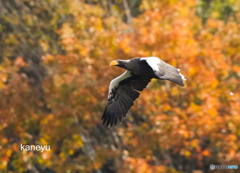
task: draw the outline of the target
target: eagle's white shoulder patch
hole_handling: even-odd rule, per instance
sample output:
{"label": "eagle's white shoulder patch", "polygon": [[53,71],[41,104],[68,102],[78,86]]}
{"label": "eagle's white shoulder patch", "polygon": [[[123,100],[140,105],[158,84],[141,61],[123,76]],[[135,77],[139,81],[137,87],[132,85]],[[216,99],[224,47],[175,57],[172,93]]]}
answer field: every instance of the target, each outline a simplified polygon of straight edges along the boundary
{"label": "eagle's white shoulder patch", "polygon": [[155,71],[159,71],[158,63],[159,65],[161,62],[161,60],[157,57],[144,57],[139,60],[141,61],[145,60],[151,68]]}

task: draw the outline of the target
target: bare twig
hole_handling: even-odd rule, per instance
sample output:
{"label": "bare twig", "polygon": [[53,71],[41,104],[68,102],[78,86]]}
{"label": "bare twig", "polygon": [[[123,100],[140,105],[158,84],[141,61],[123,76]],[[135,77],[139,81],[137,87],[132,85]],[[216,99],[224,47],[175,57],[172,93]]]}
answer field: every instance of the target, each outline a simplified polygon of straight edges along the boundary
{"label": "bare twig", "polygon": [[131,23],[131,17],[132,19],[130,10],[127,0],[123,0],[123,4],[125,9],[125,12],[127,20],[127,24],[130,25]]}

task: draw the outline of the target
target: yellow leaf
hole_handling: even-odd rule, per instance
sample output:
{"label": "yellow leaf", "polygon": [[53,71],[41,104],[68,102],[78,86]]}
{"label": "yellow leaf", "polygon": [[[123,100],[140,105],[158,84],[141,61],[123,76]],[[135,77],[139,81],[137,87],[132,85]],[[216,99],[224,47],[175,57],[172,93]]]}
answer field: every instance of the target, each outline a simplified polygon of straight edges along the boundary
{"label": "yellow leaf", "polygon": [[98,169],[102,166],[100,162],[94,162],[94,168],[97,169]]}
{"label": "yellow leaf", "polygon": [[193,103],[191,103],[191,108],[196,112],[201,112],[202,110],[201,106],[199,106]]}
{"label": "yellow leaf", "polygon": [[69,153],[71,156],[74,152],[75,151],[71,149],[69,152]]}
{"label": "yellow leaf", "polygon": [[201,153],[205,156],[210,156],[211,155],[209,151],[207,150],[205,150]]}
{"label": "yellow leaf", "polygon": [[61,152],[59,156],[63,158],[66,157],[63,155],[65,154]]}
{"label": "yellow leaf", "polygon": [[212,87],[215,88],[218,86],[218,82],[219,83],[217,79],[215,79],[212,83]]}
{"label": "yellow leaf", "polygon": [[188,76],[193,76],[196,72],[195,68],[191,67],[190,67],[188,72]]}
{"label": "yellow leaf", "polygon": [[185,155],[188,156],[192,155],[191,154],[191,152],[189,151],[185,151]]}
{"label": "yellow leaf", "polygon": [[209,109],[208,108],[208,113],[212,116],[214,117],[217,116],[217,110],[216,110],[213,108]]}
{"label": "yellow leaf", "polygon": [[49,143],[43,138],[41,138],[40,141],[42,145],[47,145]]}
{"label": "yellow leaf", "polygon": [[11,149],[7,149],[6,155],[9,157],[11,156],[12,152],[12,150]]}
{"label": "yellow leaf", "polygon": [[7,143],[9,141],[5,138],[3,138],[2,141],[3,143]]}
{"label": "yellow leaf", "polygon": [[193,147],[197,147],[198,145],[198,141],[199,143],[198,139],[194,139],[191,143],[192,148]]}
{"label": "yellow leaf", "polygon": [[172,92],[171,92],[173,96],[176,96],[178,93],[178,89],[175,87],[173,87],[172,90]]}
{"label": "yellow leaf", "polygon": [[188,138],[189,137],[189,133],[186,131],[185,130],[183,134],[184,138]]}

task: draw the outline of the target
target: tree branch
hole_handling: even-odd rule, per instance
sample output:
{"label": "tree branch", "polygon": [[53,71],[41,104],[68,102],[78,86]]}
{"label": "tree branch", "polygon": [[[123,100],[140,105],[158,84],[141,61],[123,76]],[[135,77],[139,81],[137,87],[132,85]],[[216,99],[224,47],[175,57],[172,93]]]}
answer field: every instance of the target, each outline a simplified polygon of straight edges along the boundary
{"label": "tree branch", "polygon": [[131,24],[131,20],[132,16],[131,18],[131,13],[127,0],[123,0],[123,4],[125,9],[125,12],[127,20],[127,24],[130,25]]}

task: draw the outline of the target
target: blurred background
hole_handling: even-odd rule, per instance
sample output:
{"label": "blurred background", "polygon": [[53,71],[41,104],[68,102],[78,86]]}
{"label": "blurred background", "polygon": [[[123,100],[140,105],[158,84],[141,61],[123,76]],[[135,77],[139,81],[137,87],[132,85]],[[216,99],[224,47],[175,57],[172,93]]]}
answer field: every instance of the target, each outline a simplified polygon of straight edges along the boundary
{"label": "blurred background", "polygon": [[[0,0],[0,173],[6,173],[152,173],[203,173],[214,172],[209,169],[210,164],[221,165],[236,165],[240,163],[240,29],[240,0],[40,0]],[[151,84],[144,90],[121,124],[116,127],[110,128],[101,125],[101,117],[104,110],[107,98],[109,84],[111,80],[121,74],[124,70],[117,67],[109,67],[109,61],[116,59],[127,59],[148,56],[156,56],[168,63],[180,69],[182,74],[187,78],[184,88],[170,82],[152,80]],[[50,151],[21,151],[20,145],[50,145]],[[215,172],[225,172],[236,173],[240,170],[215,170]]]}

